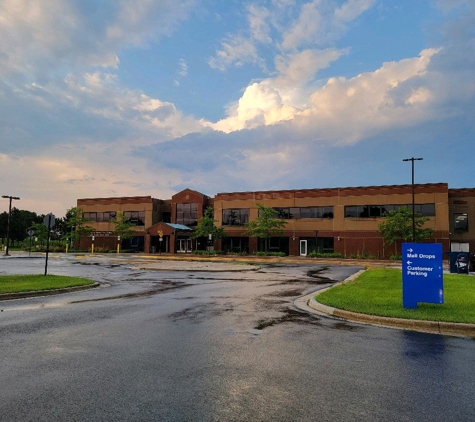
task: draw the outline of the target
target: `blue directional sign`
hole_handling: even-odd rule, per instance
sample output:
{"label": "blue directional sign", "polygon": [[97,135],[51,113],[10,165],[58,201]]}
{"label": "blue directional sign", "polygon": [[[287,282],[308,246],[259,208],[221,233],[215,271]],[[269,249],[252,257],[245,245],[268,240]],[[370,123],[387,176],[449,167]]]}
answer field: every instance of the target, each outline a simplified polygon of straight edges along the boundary
{"label": "blue directional sign", "polygon": [[403,292],[403,306],[406,308],[417,308],[418,302],[443,304],[443,278],[442,255],[442,244],[406,243],[402,243],[402,270]]}

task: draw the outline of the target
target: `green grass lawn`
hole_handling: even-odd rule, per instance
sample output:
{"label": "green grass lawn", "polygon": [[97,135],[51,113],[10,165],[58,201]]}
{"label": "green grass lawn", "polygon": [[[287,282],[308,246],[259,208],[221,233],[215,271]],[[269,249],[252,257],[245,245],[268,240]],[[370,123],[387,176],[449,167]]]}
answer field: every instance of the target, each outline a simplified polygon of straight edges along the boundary
{"label": "green grass lawn", "polygon": [[404,309],[402,303],[402,274],[400,270],[394,269],[369,269],[354,281],[334,287],[317,296],[317,301],[326,305],[345,310],[374,315],[392,317],[425,320],[454,322],[475,323],[475,277],[464,274],[444,274],[444,305],[437,304],[419,303],[417,309]]}
{"label": "green grass lawn", "polygon": [[94,282],[84,278],[64,276],[52,275],[5,275],[0,277],[0,294],[5,293],[46,290],[94,284]]}

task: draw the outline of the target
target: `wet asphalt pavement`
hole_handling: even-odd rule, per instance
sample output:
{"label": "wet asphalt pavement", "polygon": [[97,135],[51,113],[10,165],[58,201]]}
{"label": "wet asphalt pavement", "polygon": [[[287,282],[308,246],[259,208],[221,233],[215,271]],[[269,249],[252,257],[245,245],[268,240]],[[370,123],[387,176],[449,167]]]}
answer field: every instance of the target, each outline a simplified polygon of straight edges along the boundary
{"label": "wet asphalt pavement", "polygon": [[[258,268],[241,266],[238,271],[209,271],[194,265],[192,271],[173,271],[139,260],[129,262],[105,258],[63,258],[49,259],[49,273],[85,276],[100,282],[101,288],[69,294],[0,302],[0,382],[0,421],[348,421],[470,421],[475,419],[475,344],[472,340],[401,331],[349,323],[298,311],[292,303],[299,296],[329,285],[334,280],[342,280],[361,268],[308,265],[265,265]],[[43,273],[44,259],[0,259],[0,274],[19,273]]]}

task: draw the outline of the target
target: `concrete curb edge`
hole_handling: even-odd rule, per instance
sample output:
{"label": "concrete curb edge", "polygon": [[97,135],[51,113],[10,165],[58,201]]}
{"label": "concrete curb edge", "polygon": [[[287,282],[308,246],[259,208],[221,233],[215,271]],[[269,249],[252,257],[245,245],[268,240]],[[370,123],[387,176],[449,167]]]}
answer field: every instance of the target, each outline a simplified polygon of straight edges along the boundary
{"label": "concrete curb edge", "polygon": [[80,291],[96,288],[100,286],[100,283],[96,282],[94,284],[79,286],[58,289],[54,289],[37,291],[33,291],[12,293],[0,294],[0,301],[10,300],[17,299],[25,298],[46,296],[55,295]]}
{"label": "concrete curb edge", "polygon": [[[395,318],[378,316],[347,311],[331,307],[320,303],[316,300],[316,296],[333,287],[333,285],[324,289],[318,290],[297,299],[293,302],[297,307],[308,312],[315,312],[322,315],[326,315],[342,319],[353,322],[390,328],[444,335],[450,336],[475,338],[475,324],[443,322],[408,319]],[[336,285],[345,283],[353,280],[366,270],[361,270],[343,281],[335,284]]]}

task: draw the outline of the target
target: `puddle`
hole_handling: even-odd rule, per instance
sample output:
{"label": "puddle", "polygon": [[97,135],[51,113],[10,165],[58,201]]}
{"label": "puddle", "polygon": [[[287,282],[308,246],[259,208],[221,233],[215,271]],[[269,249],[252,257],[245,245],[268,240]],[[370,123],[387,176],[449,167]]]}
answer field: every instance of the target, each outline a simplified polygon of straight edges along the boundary
{"label": "puddle", "polygon": [[291,289],[293,290],[288,290],[280,292],[276,292],[265,295],[265,296],[278,297],[296,297],[301,296],[304,289]]}
{"label": "puddle", "polygon": [[306,282],[310,284],[324,284],[333,283],[337,282],[337,281],[324,276],[320,275],[321,272],[330,270],[329,269],[329,267],[323,267],[321,268],[312,270],[308,270],[306,274],[309,277],[314,280],[307,280]]}
{"label": "puddle", "polygon": [[166,292],[177,289],[182,288],[189,286],[188,284],[181,282],[174,283],[166,282],[161,283],[157,283],[156,286],[151,289],[144,291],[140,292],[128,293],[120,295],[104,297],[102,298],[87,299],[76,301],[68,302],[71,304],[89,302],[93,302],[109,300],[115,299],[136,298],[145,297],[149,297],[153,295]]}
{"label": "puddle", "polygon": [[293,309],[287,309],[282,312],[285,314],[277,318],[272,318],[259,321],[257,325],[254,328],[258,330],[262,330],[268,327],[288,322],[294,322],[298,324],[306,324],[322,326],[320,322],[319,323],[320,318],[304,313],[297,311]]}
{"label": "puddle", "polygon": [[351,325],[347,323],[343,322],[337,322],[331,326],[331,328],[339,330],[353,331],[357,331],[363,329],[363,327],[361,326],[355,325]]}
{"label": "puddle", "polygon": [[221,307],[215,302],[210,303],[200,304],[186,308],[181,311],[167,315],[175,321],[182,320],[188,320],[195,323],[211,317],[218,317],[228,312],[234,312],[234,306],[232,303],[226,304]]}
{"label": "puddle", "polygon": [[95,265],[93,266],[98,266],[101,264],[97,262],[78,261],[73,261],[72,264],[74,265],[78,265],[90,266]]}

